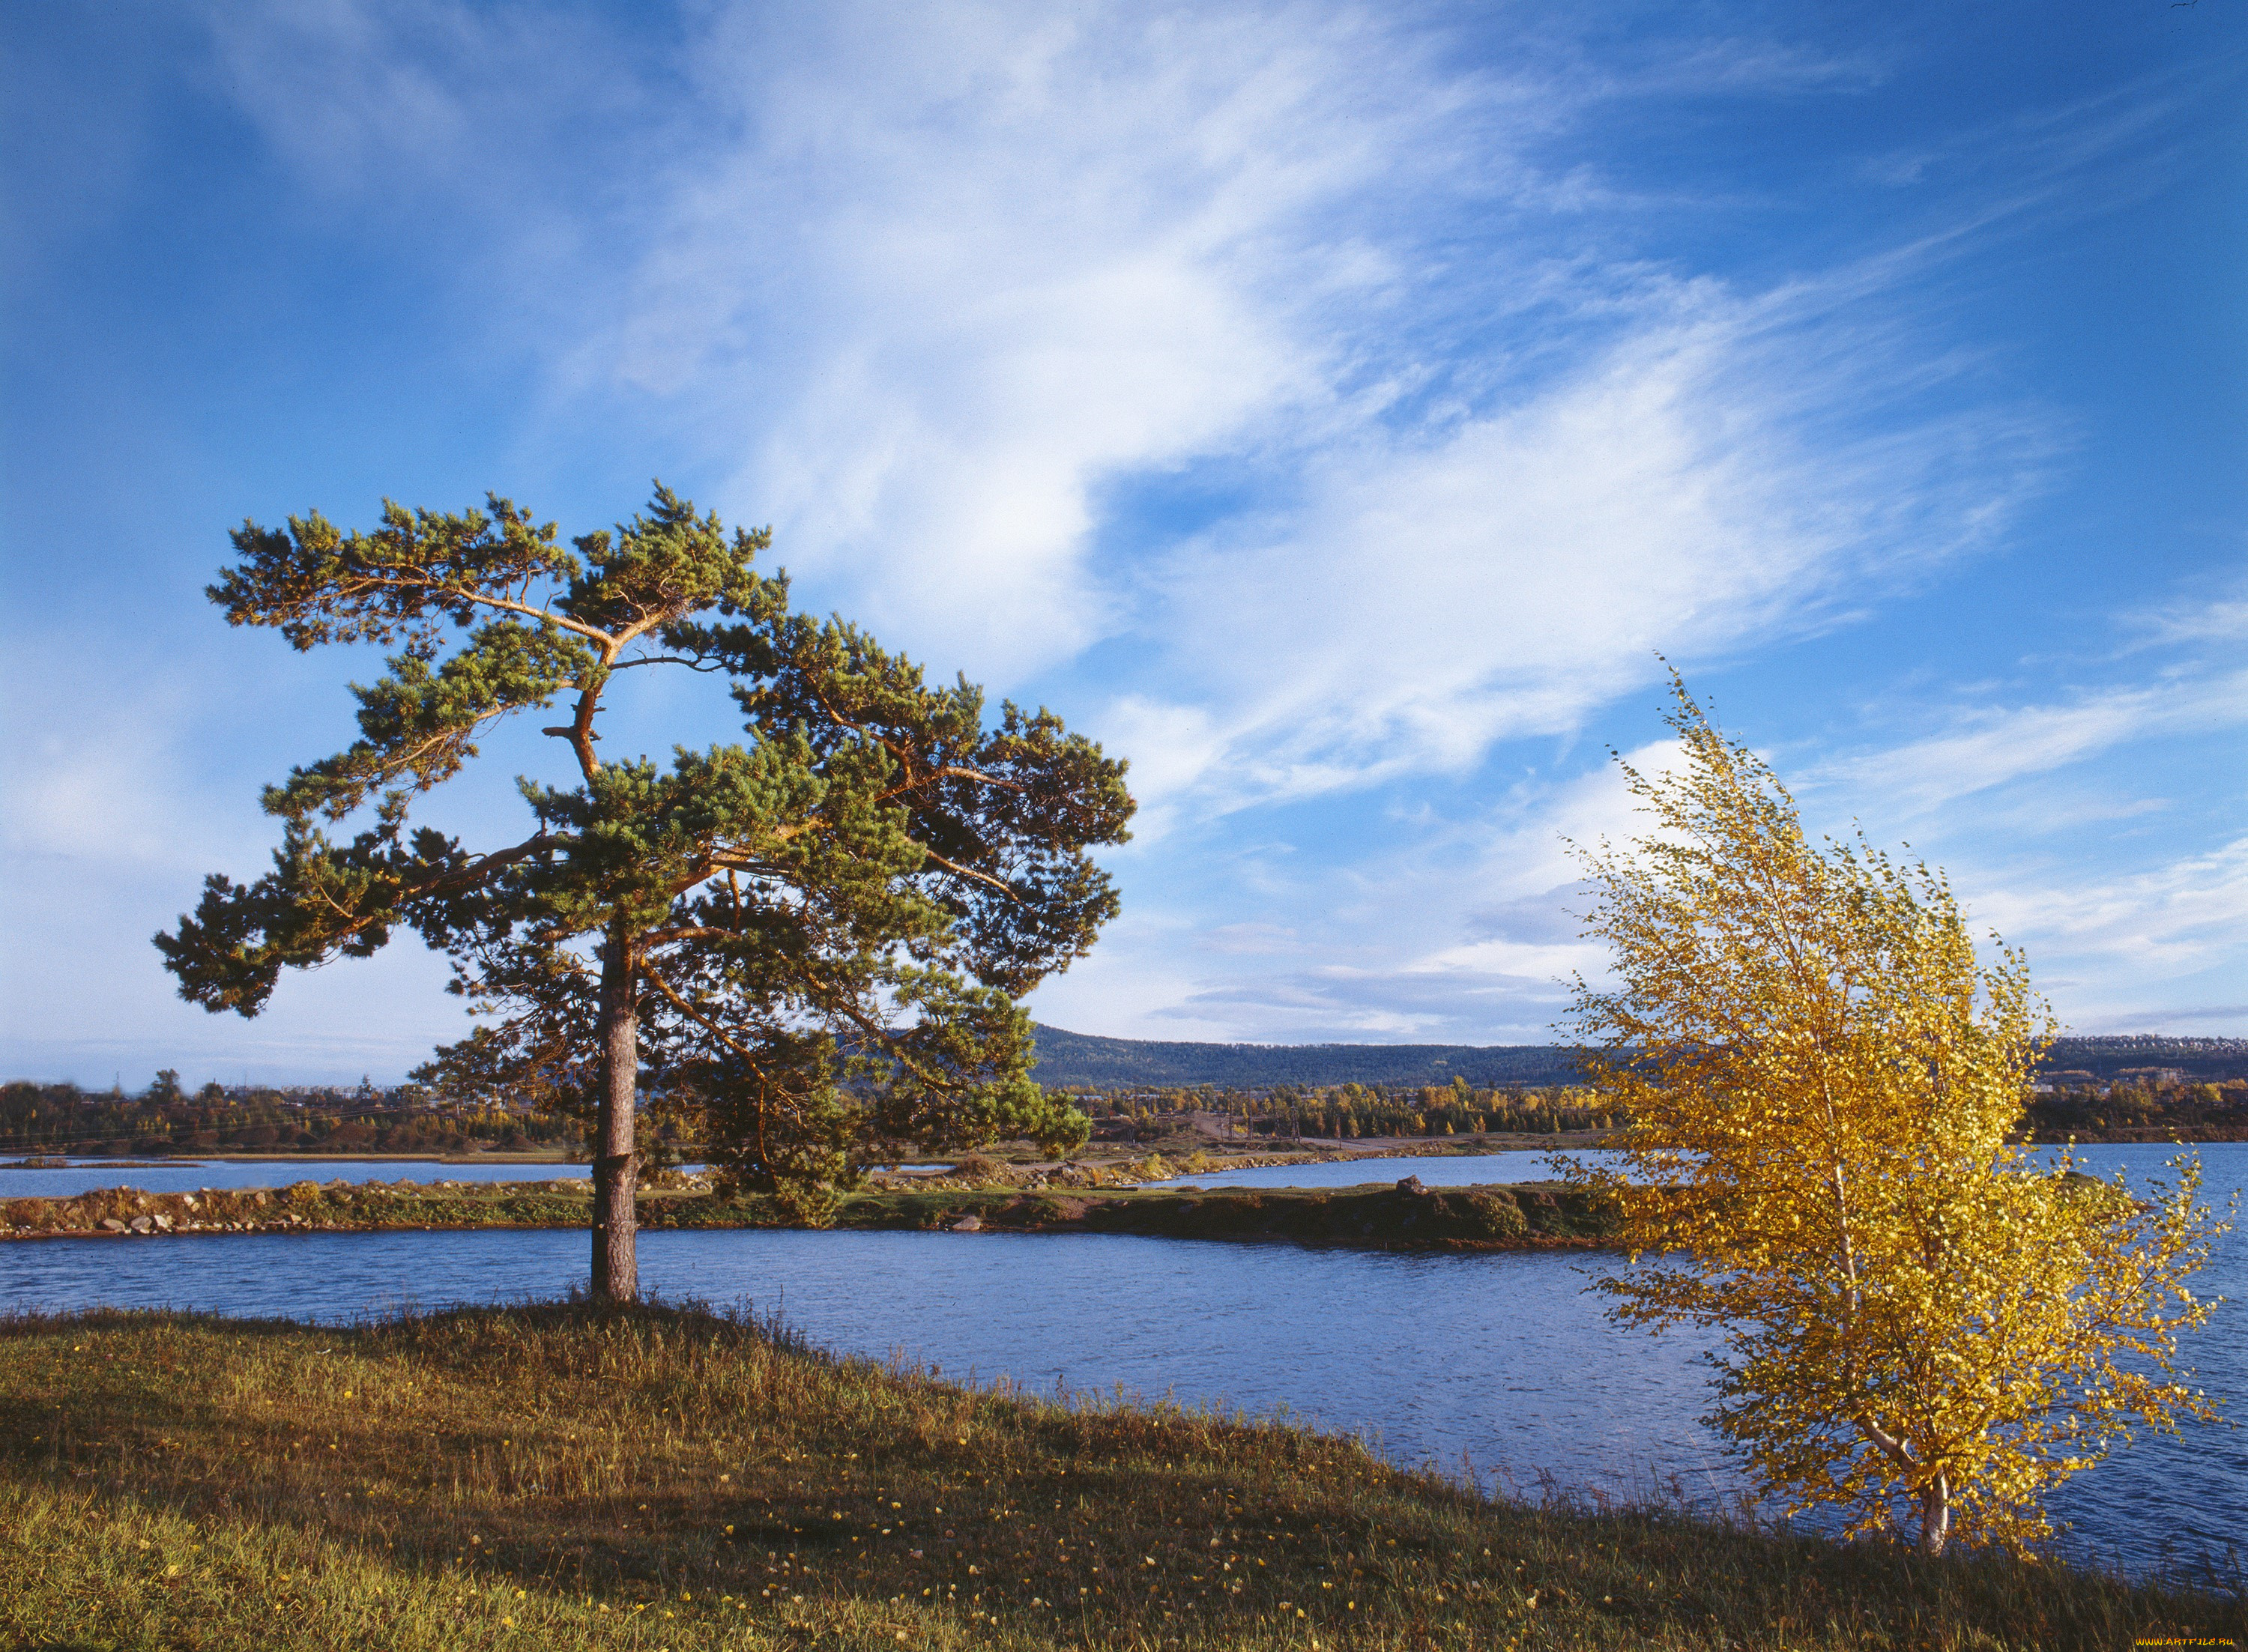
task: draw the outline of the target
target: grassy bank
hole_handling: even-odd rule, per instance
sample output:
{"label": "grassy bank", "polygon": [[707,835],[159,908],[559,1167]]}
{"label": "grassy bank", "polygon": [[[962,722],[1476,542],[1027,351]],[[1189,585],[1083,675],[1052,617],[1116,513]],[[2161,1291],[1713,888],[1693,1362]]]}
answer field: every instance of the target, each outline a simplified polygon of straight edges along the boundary
{"label": "grassy bank", "polygon": [[2123,1648],[2149,1635],[2243,1635],[2238,1604],[1987,1558],[1928,1564],[1887,1550],[1846,1551],[1647,1515],[1578,1515],[1482,1501],[1441,1480],[1387,1469],[1347,1441],[1156,1407],[1064,1405],[961,1388],[817,1354],[746,1324],[691,1312],[545,1306],[447,1313],[343,1331],[145,1314],[20,1320],[0,1327],[0,1623],[10,1645],[108,1648]]}
{"label": "grassy bank", "polygon": [[[959,1186],[875,1188],[845,1198],[834,1224],[856,1229],[1126,1233],[1183,1238],[1272,1240],[1392,1250],[1528,1248],[1601,1243],[1610,1221],[1593,1200],[1559,1183],[1408,1190],[1386,1183],[1338,1189],[984,1189]],[[64,1198],[0,1201],[0,1235],[19,1237],[110,1233],[123,1238],[208,1233],[582,1226],[591,1220],[590,1194],[582,1180],[531,1183],[298,1184],[286,1189],[153,1195],[122,1187]],[[648,1191],[639,1204],[644,1228],[758,1228],[786,1224],[785,1212],[764,1196],[727,1197],[693,1188]]]}

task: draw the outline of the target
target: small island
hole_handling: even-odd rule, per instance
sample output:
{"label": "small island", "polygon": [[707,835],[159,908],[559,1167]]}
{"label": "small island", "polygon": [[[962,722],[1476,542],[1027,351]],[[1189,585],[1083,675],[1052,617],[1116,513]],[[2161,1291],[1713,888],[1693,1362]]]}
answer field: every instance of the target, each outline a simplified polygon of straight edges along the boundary
{"label": "small island", "polygon": [[[1199,1239],[1282,1241],[1361,1249],[1464,1251],[1587,1246],[1602,1244],[1613,1223],[1591,1196],[1559,1182],[1430,1189],[1415,1177],[1331,1189],[1114,1186],[1114,1171],[1066,1164],[1026,1169],[977,1160],[936,1175],[889,1174],[841,1198],[826,1225],[840,1229],[990,1233],[1109,1233]],[[488,1183],[440,1178],[429,1182],[299,1182],[282,1188],[150,1193],[123,1186],[68,1196],[0,1201],[0,1237],[145,1237],[512,1228],[584,1228],[591,1217],[592,1189],[580,1178]],[[764,1195],[722,1193],[708,1174],[659,1173],[638,1207],[641,1229],[757,1229],[805,1225],[779,1203]],[[1159,1159],[1138,1167],[1164,1176],[1176,1173]]]}

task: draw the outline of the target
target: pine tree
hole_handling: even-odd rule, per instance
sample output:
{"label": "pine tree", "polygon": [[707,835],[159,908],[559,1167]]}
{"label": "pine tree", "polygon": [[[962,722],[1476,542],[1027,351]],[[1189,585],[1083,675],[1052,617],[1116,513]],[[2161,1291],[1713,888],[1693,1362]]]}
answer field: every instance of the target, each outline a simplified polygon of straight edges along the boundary
{"label": "pine tree", "polygon": [[[213,875],[195,913],[156,941],[184,996],[214,1011],[257,1014],[284,970],[372,955],[403,926],[453,958],[453,990],[496,1017],[415,1076],[469,1095],[500,1092],[591,1117],[595,1141],[594,1292],[606,1299],[635,1296],[636,1108],[644,1084],[662,1107],[693,1117],[727,1175],[818,1218],[867,1162],[907,1144],[943,1152],[1013,1135],[1065,1148],[1084,1141],[1088,1121],[1032,1083],[1030,1022],[1015,998],[1087,949],[1117,899],[1088,850],[1126,838],[1125,767],[1047,713],[1004,705],[995,721],[966,681],[939,689],[851,624],[792,613],[785,578],[756,572],[768,534],[734,531],[659,486],[647,514],[572,544],[504,497],[455,516],[387,504],[374,531],[344,533],[318,514],[232,535],[240,559],[209,591],[232,624],[276,628],[298,651],[340,642],[397,646],[380,682],[355,689],[360,738],[264,793],[283,830],[272,871],[246,887]],[[479,851],[409,818],[417,799],[469,765],[483,730],[561,700],[573,784],[518,781],[532,824],[517,841]],[[629,670],[710,674],[730,683],[748,742],[617,761],[598,755],[610,689]]]}

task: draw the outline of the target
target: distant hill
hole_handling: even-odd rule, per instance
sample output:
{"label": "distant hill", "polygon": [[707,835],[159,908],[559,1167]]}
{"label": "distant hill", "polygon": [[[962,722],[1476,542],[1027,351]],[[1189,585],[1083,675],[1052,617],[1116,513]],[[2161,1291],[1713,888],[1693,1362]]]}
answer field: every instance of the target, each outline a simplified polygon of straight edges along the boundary
{"label": "distant hill", "polygon": [[1038,1060],[1034,1077],[1048,1086],[1183,1086],[1205,1084],[1243,1089],[1260,1089],[1279,1085],[1449,1085],[1456,1074],[1478,1086],[1549,1085],[1573,1081],[1578,1076],[1572,1051],[1552,1045],[1501,1046],[1336,1044],[1287,1045],[1133,1040],[1080,1034],[1042,1025],[1033,1027]]}
{"label": "distant hill", "polygon": [[[1477,1087],[1555,1085],[1579,1079],[1573,1050],[1559,1045],[1500,1046],[1331,1044],[1290,1045],[1135,1040],[1086,1035],[1041,1025],[1034,1026],[1038,1082],[1058,1087],[1187,1086],[1205,1084],[1253,1091],[1279,1085],[1331,1086],[1349,1082],[1390,1086],[1448,1085],[1456,1074]],[[2195,1082],[2248,1076],[2248,1039],[2121,1036],[2058,1039],[2041,1066],[2046,1072],[2082,1071],[2105,1081],[2130,1068],[2172,1068]]]}
{"label": "distant hill", "polygon": [[2248,1076],[2248,1039],[2228,1038],[2182,1038],[2142,1034],[2057,1039],[2048,1051],[2040,1070],[2051,1073],[2073,1070],[2090,1073],[2095,1079],[2108,1080],[2132,1068],[2174,1068],[2188,1080],[2203,1082]]}

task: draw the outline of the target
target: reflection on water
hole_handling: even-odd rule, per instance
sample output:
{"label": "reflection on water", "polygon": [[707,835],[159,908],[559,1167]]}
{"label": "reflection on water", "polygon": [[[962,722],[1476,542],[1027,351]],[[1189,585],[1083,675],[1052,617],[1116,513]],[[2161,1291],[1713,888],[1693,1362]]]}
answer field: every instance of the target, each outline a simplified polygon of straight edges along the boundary
{"label": "reflection on water", "polygon": [[[1528,1487],[1546,1474],[1573,1487],[1630,1491],[1664,1484],[1706,1500],[1734,1486],[1716,1440],[1698,1425],[1708,1379],[1694,1338],[1627,1333],[1607,1323],[1585,1286],[1613,1262],[1590,1253],[1413,1256],[1106,1236],[661,1231],[641,1236],[644,1278],[661,1294],[776,1310],[817,1341],[856,1354],[926,1361],[963,1381],[1007,1377],[1036,1388],[1126,1389],[1264,1412],[1284,1409],[1324,1427],[1363,1432],[1392,1458],[1501,1475]],[[588,1241],[582,1232],[481,1231],[23,1241],[0,1244],[0,1310],[161,1305],[340,1321],[394,1306],[557,1296],[586,1278]],[[2077,1524],[2073,1553],[2146,1567],[2173,1553],[2223,1553],[2248,1513],[2248,1432],[2197,1427],[2183,1441],[2142,1440],[2062,1494],[2055,1511]],[[2236,1416],[2248,1412],[2248,1335],[2236,1299],[2190,1348],[2206,1388]],[[1403,1162],[1425,1181],[1526,1179],[1512,1155]],[[2248,1294],[2248,1245],[2232,1235],[2202,1285],[2234,1299]],[[2218,1195],[2248,1181],[2248,1144],[2203,1150]],[[2145,1177],[2167,1149],[2089,1148],[2093,1167]],[[1330,1167],[1356,1181],[1396,1177],[1364,1163]]]}

